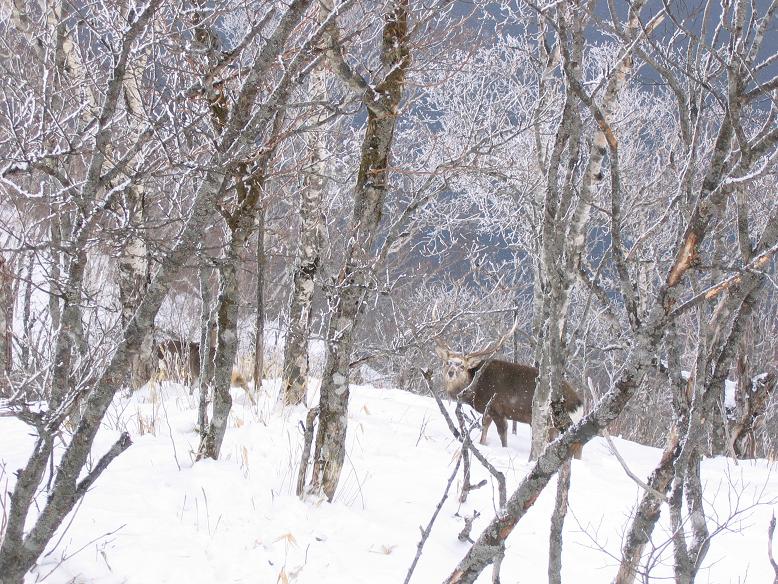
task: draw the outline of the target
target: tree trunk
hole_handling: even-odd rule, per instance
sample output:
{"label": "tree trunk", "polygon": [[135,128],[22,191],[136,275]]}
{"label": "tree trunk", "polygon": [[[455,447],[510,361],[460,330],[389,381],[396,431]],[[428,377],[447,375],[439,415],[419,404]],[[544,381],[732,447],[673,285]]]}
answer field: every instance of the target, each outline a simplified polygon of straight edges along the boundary
{"label": "tree trunk", "polygon": [[52,215],[50,225],[50,267],[48,278],[49,286],[48,301],[49,317],[51,321],[51,329],[55,335],[60,325],[60,311],[59,292],[61,264],[62,232],[62,225],[59,213],[57,209],[51,208]]}
{"label": "tree trunk", "polygon": [[549,554],[548,577],[549,584],[561,584],[563,533],[564,521],[567,513],[569,492],[571,480],[571,462],[569,458],[560,468],[557,474],[557,490],[554,510],[551,519],[549,543]]}
{"label": "tree trunk", "polygon": [[33,286],[33,274],[35,258],[34,254],[30,253],[28,258],[25,287],[22,306],[22,333],[21,354],[20,359],[22,369],[27,370],[31,366],[30,359],[31,347],[33,340],[33,335],[31,317],[32,306],[31,306]]}
{"label": "tree trunk", "polygon": [[[311,310],[315,286],[315,277],[319,267],[322,224],[322,204],[326,183],[326,138],[321,128],[317,128],[312,134],[310,142],[311,155],[309,168],[301,194],[300,207],[300,239],[297,251],[297,259],[293,277],[293,287],[289,304],[289,324],[285,341],[284,360],[281,388],[284,405],[296,405],[304,402],[306,394],[309,354],[308,347],[312,314]],[[309,91],[312,100],[321,101],[326,100],[326,77],[324,67],[320,67],[311,73]],[[324,114],[320,114],[313,120],[317,126],[324,121]]]}
{"label": "tree trunk", "polygon": [[[148,287],[150,279],[150,270],[149,255],[145,239],[145,193],[142,187],[131,187],[126,190],[125,202],[129,207],[124,210],[128,213],[130,225],[130,234],[118,262],[119,272],[119,292],[121,307],[121,321],[123,327],[130,321]],[[132,387],[140,387],[150,379],[153,373],[153,330],[143,342],[140,352],[135,357],[129,371],[129,381]]]}
{"label": "tree trunk", "polygon": [[[237,203],[236,209],[231,213],[223,212],[230,235],[225,254],[220,266],[220,289],[217,307],[217,321],[218,331],[213,379],[213,409],[211,422],[201,440],[197,458],[218,458],[225,433],[232,402],[230,391],[233,365],[237,354],[238,342],[237,328],[240,297],[237,274],[240,263],[240,252],[250,237],[254,227],[258,204],[264,190],[267,165],[273,153],[272,147],[259,159],[257,169],[241,164],[234,178]],[[272,135],[277,138],[280,129],[280,115],[274,123]]]}
{"label": "tree trunk", "polygon": [[264,372],[264,358],[265,346],[264,342],[265,314],[264,284],[267,259],[265,245],[265,205],[261,204],[257,210],[256,215],[256,235],[257,239],[256,246],[256,311],[255,326],[256,334],[254,350],[254,390],[258,392],[261,388]]}
{"label": "tree trunk", "polygon": [[208,429],[202,437],[197,458],[218,458],[225,433],[232,402],[230,391],[232,371],[238,349],[238,338],[237,331],[240,296],[237,273],[240,262],[240,251],[250,237],[255,220],[256,207],[264,187],[264,167],[271,154],[260,162],[262,168],[256,176],[251,177],[246,166],[242,166],[235,178],[238,206],[231,214],[226,214],[226,220],[230,234],[225,255],[219,267],[220,281],[220,289],[217,304],[217,324],[218,330],[213,378],[213,408],[212,417]]}
{"label": "tree trunk", "polygon": [[199,283],[202,306],[201,310],[200,353],[200,372],[198,382],[199,395],[198,404],[198,418],[197,427],[201,438],[206,435],[208,423],[208,408],[210,393],[213,383],[213,369],[214,365],[211,358],[211,349],[215,344],[214,336],[215,332],[210,280],[208,276],[210,271],[202,262],[199,269]]}
{"label": "tree trunk", "polygon": [[[566,183],[560,184],[560,168],[565,165],[577,165],[579,157],[579,143],[582,127],[576,101],[572,92],[568,92],[556,134],[554,149],[549,160],[547,184],[541,216],[542,224],[539,267],[540,277],[535,279],[542,289],[541,307],[534,306],[534,325],[540,327],[535,333],[539,341],[536,351],[540,372],[533,397],[532,430],[530,459],[537,459],[552,435],[552,426],[550,402],[556,379],[560,379],[565,369],[555,366],[550,357],[555,354],[557,363],[563,363],[564,357],[559,351],[563,343],[564,326],[567,319],[565,297],[570,284],[561,272],[562,263],[568,241],[563,237],[567,227],[563,222],[565,214],[560,208],[571,192],[572,174],[568,175]],[[578,27],[574,51],[579,63],[583,45],[582,30]],[[578,68],[574,68],[572,74],[579,74]],[[536,292],[533,299],[539,299]]]}
{"label": "tree trunk", "polygon": [[329,501],[333,500],[345,457],[345,443],[348,420],[349,386],[349,369],[354,336],[365,300],[372,285],[373,269],[372,247],[381,219],[388,183],[388,168],[392,142],[409,59],[407,44],[409,10],[407,0],[396,0],[385,17],[382,60],[389,69],[388,76],[374,87],[375,95],[366,96],[365,103],[368,110],[367,125],[361,151],[360,167],[354,192],[354,205],[349,238],[342,267],[335,283],[331,304],[331,314],[327,335],[328,354],[321,386],[319,410],[319,424],[316,436],[313,471],[311,476],[309,492],[323,492]]}
{"label": "tree trunk", "polygon": [[198,460],[205,458],[218,459],[219,454],[226,430],[228,418],[232,404],[232,399],[230,394],[232,369],[237,351],[237,323],[239,300],[239,293],[237,279],[238,254],[239,244],[234,233],[228,245],[228,250],[220,268],[220,286],[217,313],[218,338],[213,376],[213,407],[212,418],[198,450]]}
{"label": "tree trunk", "polygon": [[7,374],[11,372],[12,311],[13,301],[11,273],[4,256],[0,255],[0,396],[4,395],[8,389],[6,379]]}

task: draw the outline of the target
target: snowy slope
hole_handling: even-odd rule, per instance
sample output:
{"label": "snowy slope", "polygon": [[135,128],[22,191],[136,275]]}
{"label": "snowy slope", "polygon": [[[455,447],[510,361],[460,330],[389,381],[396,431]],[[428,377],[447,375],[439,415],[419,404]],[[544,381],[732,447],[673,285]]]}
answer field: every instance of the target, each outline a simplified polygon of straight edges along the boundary
{"label": "snowy slope", "polygon": [[[89,493],[56,547],[41,563],[36,575],[49,583],[260,583],[401,583],[415,554],[421,526],[427,523],[451,473],[457,449],[433,400],[396,390],[353,387],[350,417],[348,457],[335,504],[300,500],[293,495],[302,436],[299,423],[305,412],[301,407],[282,417],[274,408],[277,384],[267,384],[255,410],[239,389],[233,390],[236,403],[220,461],[192,464],[192,451],[197,447],[195,401],[182,386],[147,387],[130,399],[116,399],[93,455],[99,456],[125,427],[132,433],[134,445],[114,462]],[[773,576],[766,554],[766,527],[778,494],[778,480],[766,461],[732,463],[722,458],[703,462],[710,522],[729,523],[713,540],[698,583],[770,582]],[[573,486],[565,537],[563,581],[569,582],[609,582],[613,577],[628,516],[640,492],[599,438],[585,447],[583,460],[573,462]],[[466,551],[467,545],[456,540],[465,516],[480,510],[473,532],[474,537],[493,515],[497,488],[490,482],[460,507],[452,491],[439,516],[412,581],[418,583],[442,582]],[[502,582],[506,584],[546,582],[548,519],[553,501],[552,484],[509,537]],[[527,470],[529,428],[520,424],[518,436],[509,436],[509,448],[500,448],[494,427],[485,453],[507,475],[509,494]],[[0,458],[9,486],[31,443],[27,428],[16,420],[0,419]],[[646,477],[660,456],[658,450],[615,439],[622,456],[638,476]],[[663,522],[653,538],[658,551],[652,573],[657,582],[670,574],[667,522]],[[474,466],[473,483],[488,475]],[[488,569],[478,582],[491,582]]]}

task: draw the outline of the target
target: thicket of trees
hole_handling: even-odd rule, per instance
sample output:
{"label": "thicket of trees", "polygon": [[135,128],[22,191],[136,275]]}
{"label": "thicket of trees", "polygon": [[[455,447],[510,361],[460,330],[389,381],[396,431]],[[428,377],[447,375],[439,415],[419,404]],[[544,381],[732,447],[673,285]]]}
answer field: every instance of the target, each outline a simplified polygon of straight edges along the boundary
{"label": "thicket of trees", "polygon": [[[571,476],[570,450],[608,428],[666,450],[627,529],[617,583],[633,582],[663,501],[669,502],[677,583],[693,582],[711,537],[702,506],[702,455],[774,456],[778,447],[775,285],[778,62],[775,41],[775,3],[662,3],[507,2],[499,3],[207,0],[12,0],[0,8],[0,415],[17,415],[37,436],[28,462],[16,475],[0,550],[0,584],[19,584],[87,489],[132,442],[126,433],[87,471],[92,443],[114,395],[144,383],[155,370],[160,336],[158,312],[171,293],[189,294],[199,308],[186,324],[199,355],[201,457],[218,458],[231,406],[230,380],[237,356],[250,356],[256,376],[281,376],[283,407],[306,401],[312,337],[327,345],[318,404],[308,404],[309,445],[300,463],[300,493],[334,498],[345,455],[349,385],[364,367],[409,390],[426,391],[436,335],[467,349],[497,339],[517,323],[508,353],[541,369],[533,412],[532,469],[447,581],[472,583],[487,565],[500,559],[504,541],[550,479],[559,471],[549,581],[560,582],[561,528]],[[572,427],[556,391],[563,376],[587,394],[589,414]],[[282,362],[265,357],[263,330],[270,319],[286,331]],[[738,382],[733,400],[725,400],[726,380]],[[645,408],[664,414],[645,419]]]}

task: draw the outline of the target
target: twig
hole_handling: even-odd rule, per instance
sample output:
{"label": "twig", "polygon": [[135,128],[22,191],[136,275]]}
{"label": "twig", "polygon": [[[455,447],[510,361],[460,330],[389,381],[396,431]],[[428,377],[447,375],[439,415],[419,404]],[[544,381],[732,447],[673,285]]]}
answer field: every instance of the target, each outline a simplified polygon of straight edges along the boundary
{"label": "twig", "polygon": [[178,459],[177,455],[177,451],[171,425],[169,419],[165,403],[164,397],[160,390],[160,403],[162,407],[169,433],[169,437],[171,442],[175,462],[179,471],[181,471],[181,466]]}
{"label": "twig", "polygon": [[115,534],[125,527],[127,524],[123,524],[112,531],[103,534],[94,538],[83,545],[70,555],[64,553],[53,569],[49,571],[46,575],[37,578],[36,581],[40,582],[46,579],[50,576],[66,561],[72,558],[92,544],[99,540]]}
{"label": "twig", "polygon": [[[463,463],[463,480],[462,487],[459,498],[459,503],[465,503],[468,494],[471,489],[470,476],[470,460],[469,451],[463,441],[460,458]],[[463,436],[465,435],[469,436],[469,429],[465,429],[464,419],[460,419],[460,426]]]}
{"label": "twig", "polygon": [[422,553],[424,545],[430,534],[434,523],[444,503],[448,497],[448,493],[452,484],[455,479],[461,463],[462,459],[459,458],[449,479],[443,494],[426,528],[422,529],[422,535],[421,539],[417,545],[417,553],[406,575],[404,584],[408,584]]}
{"label": "twig", "polygon": [[616,448],[607,430],[602,428],[602,433],[606,440],[609,446],[609,449],[616,458],[629,478],[630,478],[637,484],[646,491],[656,497],[660,500],[667,503],[668,501],[665,495],[656,489],[647,484],[643,481],[629,469],[625,461]]}
{"label": "twig", "polygon": [[778,564],[774,558],[772,550],[773,537],[776,525],[776,520],[774,512],[769,523],[768,532],[768,557],[771,564],[775,573],[774,584],[778,584]]}
{"label": "twig", "polygon": [[474,520],[480,516],[477,510],[473,510],[473,515],[470,517],[464,517],[464,521],[465,525],[461,531],[457,536],[459,541],[464,542],[474,543],[470,536]]}
{"label": "twig", "polygon": [[[462,410],[462,403],[460,399],[455,410],[455,413],[462,429],[463,450],[469,450],[481,463],[498,481],[499,503],[500,509],[505,505],[507,498],[507,493],[504,475],[493,466],[480,452],[472,442],[470,435],[470,429],[465,429],[466,424]],[[468,481],[463,487],[463,497],[469,491],[483,486],[484,482],[474,485],[470,485],[468,476]],[[488,404],[484,411],[488,413]]]}
{"label": "twig", "polygon": [[76,489],[75,495],[77,499],[83,497],[94,482],[113,460],[133,444],[128,432],[123,432],[114,444],[101,458],[92,470],[78,485]]}

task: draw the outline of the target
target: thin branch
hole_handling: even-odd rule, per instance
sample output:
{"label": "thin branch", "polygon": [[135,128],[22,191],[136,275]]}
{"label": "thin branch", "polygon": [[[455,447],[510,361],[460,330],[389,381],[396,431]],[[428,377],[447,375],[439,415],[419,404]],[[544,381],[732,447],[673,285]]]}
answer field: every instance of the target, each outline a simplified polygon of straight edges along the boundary
{"label": "thin branch", "polygon": [[422,535],[421,539],[417,545],[417,553],[406,575],[404,584],[409,584],[413,573],[422,553],[424,545],[430,534],[435,521],[443,505],[447,498],[451,486],[456,477],[462,458],[460,457],[457,461],[454,469],[448,480],[445,490],[430,520],[425,528],[421,530]]}
{"label": "thin branch", "polygon": [[633,480],[638,485],[647,492],[651,494],[655,497],[664,502],[668,502],[668,501],[665,495],[656,489],[652,487],[643,481],[629,469],[626,462],[620,454],[612,440],[611,436],[607,430],[602,430],[602,433],[608,444],[610,452],[614,455],[629,478]]}
{"label": "thin branch", "polygon": [[112,461],[133,444],[128,432],[123,432],[114,444],[101,458],[93,469],[88,474],[85,478],[80,481],[76,489],[75,494],[76,499],[79,499],[85,495],[87,491]]}

